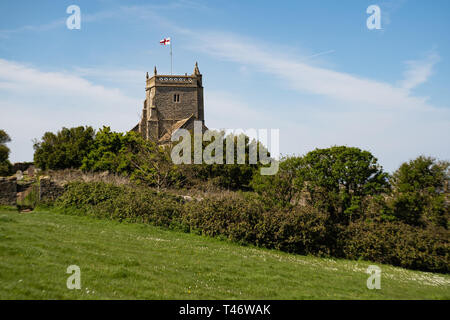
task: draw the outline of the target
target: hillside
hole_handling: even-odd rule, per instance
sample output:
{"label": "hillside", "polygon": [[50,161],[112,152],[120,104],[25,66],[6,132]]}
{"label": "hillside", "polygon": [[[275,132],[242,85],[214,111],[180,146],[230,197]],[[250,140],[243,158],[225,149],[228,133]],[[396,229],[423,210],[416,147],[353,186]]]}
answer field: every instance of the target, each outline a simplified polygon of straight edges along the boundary
{"label": "hillside", "polygon": [[[450,299],[450,276],[408,270],[382,265],[381,290],[368,290],[366,286],[368,262],[327,259],[287,254],[279,251],[240,246],[230,242],[167,230],[142,224],[130,224],[84,217],[66,215],[44,211],[20,214],[15,211],[2,209],[0,216],[0,299]],[[67,290],[66,285],[68,265],[78,265],[81,269],[81,290]]]}

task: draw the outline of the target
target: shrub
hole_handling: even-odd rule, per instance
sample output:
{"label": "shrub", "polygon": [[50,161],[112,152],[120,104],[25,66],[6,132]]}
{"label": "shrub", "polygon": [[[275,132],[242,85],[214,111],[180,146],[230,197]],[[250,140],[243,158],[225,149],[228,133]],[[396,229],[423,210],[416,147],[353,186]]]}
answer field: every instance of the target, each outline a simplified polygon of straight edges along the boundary
{"label": "shrub", "polygon": [[210,236],[216,236],[221,235],[238,242],[247,244],[256,242],[257,234],[256,226],[261,217],[263,210],[261,204],[253,198],[247,198],[236,196],[226,196],[219,199],[207,198],[202,201],[186,203],[183,213],[183,223],[187,225],[195,232]]}
{"label": "shrub", "polygon": [[[250,244],[300,254],[312,254],[322,256],[332,256],[353,259],[363,259],[400,266],[406,268],[440,272],[449,272],[449,232],[443,228],[425,229],[417,228],[397,221],[393,222],[379,218],[369,222],[360,219],[347,225],[333,223],[330,214],[313,207],[294,207],[290,208],[276,207],[268,209],[257,195],[241,193],[231,193],[214,198],[208,197],[200,201],[184,201],[181,197],[130,185],[117,186],[100,182],[89,183],[73,182],[66,185],[66,192],[56,201],[56,206],[64,211],[73,212],[122,221],[141,222],[216,237],[223,237],[242,244]],[[377,198],[373,207],[379,206]]]}
{"label": "shrub", "polygon": [[264,247],[276,249],[292,253],[303,254],[312,254],[322,256],[331,254],[331,248],[333,248],[333,238],[327,225],[328,215],[313,208],[304,207],[304,208],[297,207],[292,210],[281,209],[274,211],[265,211],[256,227],[257,231],[257,239],[256,244]]}
{"label": "shrub", "polygon": [[416,228],[400,222],[378,222],[358,221],[349,225],[341,234],[339,243],[341,248],[343,257],[350,259],[361,259],[384,263],[411,269],[448,273],[450,270],[450,244],[448,231],[442,228],[436,228],[432,230]]}
{"label": "shrub", "polygon": [[18,198],[16,203],[19,210],[24,209],[33,209],[38,205],[40,200],[39,197],[39,187],[38,183],[35,183],[25,191],[24,195],[22,198]]}
{"label": "shrub", "polygon": [[120,221],[141,222],[168,227],[177,220],[181,209],[180,200],[173,196],[166,194],[157,194],[154,190],[127,185],[118,186],[99,182],[90,183],[76,182],[67,184],[65,193],[56,201],[56,206],[60,208],[75,209],[76,213],[88,214]]}

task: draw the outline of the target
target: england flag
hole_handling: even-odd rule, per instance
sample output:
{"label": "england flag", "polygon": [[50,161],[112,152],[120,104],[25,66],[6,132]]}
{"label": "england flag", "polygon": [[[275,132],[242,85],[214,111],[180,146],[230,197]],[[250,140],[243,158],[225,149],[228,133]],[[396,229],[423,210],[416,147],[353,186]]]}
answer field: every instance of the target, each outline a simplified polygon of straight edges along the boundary
{"label": "england flag", "polygon": [[165,45],[169,45],[170,43],[170,37],[166,38],[165,38],[159,42],[161,43],[159,44]]}

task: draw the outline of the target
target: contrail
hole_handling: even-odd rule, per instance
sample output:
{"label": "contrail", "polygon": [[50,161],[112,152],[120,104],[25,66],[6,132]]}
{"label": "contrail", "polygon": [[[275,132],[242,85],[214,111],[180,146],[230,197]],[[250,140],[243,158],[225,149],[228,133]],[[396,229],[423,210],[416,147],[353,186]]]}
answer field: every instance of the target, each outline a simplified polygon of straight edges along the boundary
{"label": "contrail", "polygon": [[329,51],[322,52],[315,54],[312,55],[305,58],[307,59],[323,55],[335,52],[335,50],[327,50]]}

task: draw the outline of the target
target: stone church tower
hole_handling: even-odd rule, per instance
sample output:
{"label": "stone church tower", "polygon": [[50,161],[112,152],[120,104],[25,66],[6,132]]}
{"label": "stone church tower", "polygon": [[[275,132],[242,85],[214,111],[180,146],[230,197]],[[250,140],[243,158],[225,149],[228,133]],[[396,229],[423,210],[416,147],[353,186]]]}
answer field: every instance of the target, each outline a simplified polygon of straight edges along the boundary
{"label": "stone church tower", "polygon": [[155,67],[153,77],[150,78],[147,72],[146,89],[146,98],[144,101],[141,121],[131,130],[140,133],[143,138],[152,140],[158,143],[165,143],[169,141],[173,132],[181,128],[189,130],[193,129],[195,120],[202,121],[204,129],[206,129],[204,122],[204,104],[203,95],[202,76],[196,62],[194,70],[192,75],[158,75]]}

